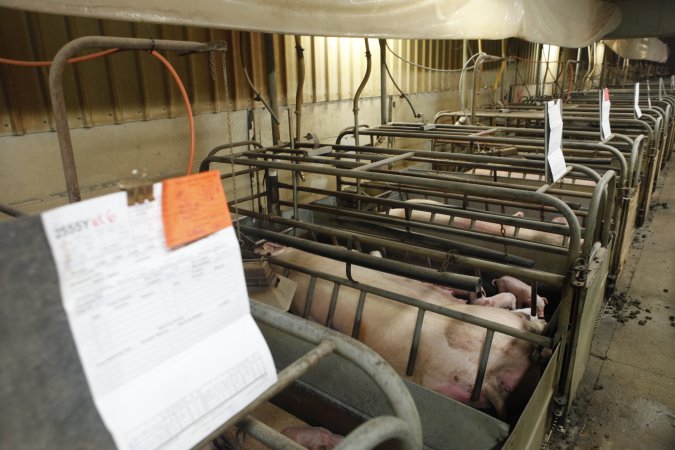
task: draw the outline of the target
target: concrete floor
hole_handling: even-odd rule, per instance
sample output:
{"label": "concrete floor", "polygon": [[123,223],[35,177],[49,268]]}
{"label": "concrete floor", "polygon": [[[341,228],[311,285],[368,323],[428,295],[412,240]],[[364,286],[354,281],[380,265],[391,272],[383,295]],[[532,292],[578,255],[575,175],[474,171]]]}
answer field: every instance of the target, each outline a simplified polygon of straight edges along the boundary
{"label": "concrete floor", "polygon": [[650,216],[645,226],[636,232],[630,258],[618,282],[616,293],[626,296],[611,299],[599,323],[588,367],[581,384],[563,433],[554,433],[546,446],[550,449],[628,449],[675,450],[675,198],[675,169],[661,173]]}

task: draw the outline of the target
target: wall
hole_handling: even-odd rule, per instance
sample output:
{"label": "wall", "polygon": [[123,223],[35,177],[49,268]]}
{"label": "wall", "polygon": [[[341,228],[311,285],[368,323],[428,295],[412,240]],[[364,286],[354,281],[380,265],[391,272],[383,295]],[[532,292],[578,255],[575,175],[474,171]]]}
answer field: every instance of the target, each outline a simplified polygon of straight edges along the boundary
{"label": "wall", "polygon": [[[241,56],[258,90],[267,99],[265,50],[273,51],[276,68],[282,139],[288,140],[288,108],[294,108],[297,79],[295,40],[292,36],[273,35],[274,47],[266,50],[262,34],[183,27],[151,25],[40,14],[0,8],[0,57],[28,60],[50,60],[63,44],[82,35],[102,35],[203,41],[222,40],[227,43],[224,67],[220,54],[166,55],[183,80],[192,104],[197,133],[195,168],[212,147],[228,142],[227,117],[229,113],[234,142],[252,137],[266,145],[272,144],[269,114],[253,101],[242,69]],[[146,52],[126,52],[67,67],[64,78],[64,88],[80,185],[85,198],[117,190],[119,180],[128,179],[134,169],[145,172],[154,180],[183,173],[187,164],[188,130],[183,102],[167,71]],[[66,203],[65,186],[49,98],[48,69],[0,65],[0,202],[28,212],[37,212]],[[306,36],[302,38],[306,71],[302,133],[313,132],[326,142],[332,142],[341,129],[353,125],[352,98],[365,72],[365,40]],[[412,66],[388,52],[387,62],[394,78],[426,120],[430,121],[439,109],[459,109],[457,94],[459,72],[435,72]],[[420,65],[455,70],[462,67],[462,41],[386,41],[393,52]],[[372,73],[360,102],[360,122],[373,125],[380,123],[379,84],[380,80],[380,52],[378,41],[371,38]],[[481,104],[493,102],[491,92],[500,63],[488,63],[481,73]],[[389,80],[386,88],[394,104],[392,120],[405,121],[416,120]],[[515,40],[507,40],[507,53],[529,57],[535,46]],[[482,51],[500,55],[501,42],[482,41]],[[247,127],[247,109],[253,110],[255,129],[249,134]],[[469,41],[470,54],[477,50],[478,42]],[[525,69],[520,77],[525,83],[531,75]],[[226,91],[223,74],[227,74],[228,86]],[[467,88],[472,89],[469,72]]]}
{"label": "wall", "polygon": [[[131,178],[132,170],[146,171],[151,180],[182,174],[187,166],[189,146],[189,136],[186,117],[180,117],[89,128],[78,128],[71,130],[74,152],[83,199],[118,190],[118,181]],[[23,211],[33,213],[67,203],[67,199],[56,132],[43,132],[16,136],[0,136],[0,196],[3,202]],[[324,142],[333,142],[341,129],[353,124],[352,101],[333,101],[305,105],[303,112],[303,134],[311,131],[321,137]],[[227,113],[214,113],[195,116],[196,141],[195,170],[212,147],[228,142]],[[441,109],[457,109],[457,90],[410,95],[410,99],[425,118],[432,119],[435,112]],[[380,98],[372,97],[360,101],[360,122],[374,125],[380,122]],[[265,144],[271,144],[271,128],[269,114],[261,108],[254,110],[256,127],[259,131],[255,134]],[[231,112],[232,142],[247,140],[246,110]],[[407,105],[395,96],[394,120],[414,120]],[[288,139],[288,116],[284,107],[280,113],[282,139]]]}

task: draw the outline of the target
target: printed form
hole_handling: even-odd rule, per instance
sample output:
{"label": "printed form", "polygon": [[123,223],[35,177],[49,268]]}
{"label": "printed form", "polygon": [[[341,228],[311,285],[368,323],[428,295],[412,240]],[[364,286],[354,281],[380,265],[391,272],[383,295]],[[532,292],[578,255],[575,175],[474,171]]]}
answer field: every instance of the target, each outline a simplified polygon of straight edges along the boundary
{"label": "printed form", "polygon": [[548,116],[549,132],[548,150],[547,159],[552,175],[554,182],[557,182],[563,175],[566,169],[566,165],[561,147],[562,143],[563,123],[561,109],[562,100],[554,101],[547,102],[546,112]]}
{"label": "printed form", "polygon": [[276,372],[270,352],[250,313],[238,243],[232,225],[192,243],[170,251],[165,244],[162,219],[162,184],[154,184],[155,201],[127,207],[126,193],[120,192],[49,211],[42,215],[44,227],[55,259],[63,302],[78,352],[98,411],[119,449],[184,449],[192,447],[248,404],[276,381]]}

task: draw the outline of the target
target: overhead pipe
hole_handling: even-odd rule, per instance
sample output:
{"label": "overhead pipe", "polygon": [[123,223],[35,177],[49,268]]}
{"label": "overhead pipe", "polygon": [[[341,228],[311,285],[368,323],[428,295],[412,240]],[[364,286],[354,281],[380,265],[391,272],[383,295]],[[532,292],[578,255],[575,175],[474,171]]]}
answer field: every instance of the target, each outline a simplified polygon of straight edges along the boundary
{"label": "overhead pipe", "polygon": [[368,38],[365,38],[366,57],[367,63],[366,72],[364,77],[355,94],[353,102],[354,124],[354,133],[355,143],[358,147],[359,143],[359,122],[358,118],[359,106],[359,100],[360,96],[366,85],[369,79],[371,72],[372,67],[371,54],[369,48],[369,42]]}
{"label": "overhead pipe", "polygon": [[158,50],[184,52],[205,52],[223,48],[223,43],[219,42],[209,43],[201,43],[197,42],[100,36],[79,37],[69,42],[60,49],[55,56],[49,71],[49,88],[55,127],[57,133],[69,201],[71,203],[81,201],[81,196],[74,157],[63,88],[63,72],[69,58],[82,51],[90,48],[109,49],[142,50],[149,51]]}
{"label": "overhead pipe", "polygon": [[295,37],[295,47],[297,55],[297,76],[296,105],[295,109],[296,121],[296,125],[295,140],[298,141],[301,137],[301,121],[303,98],[303,90],[305,78],[305,71],[304,50],[301,43],[301,36],[297,35]]}

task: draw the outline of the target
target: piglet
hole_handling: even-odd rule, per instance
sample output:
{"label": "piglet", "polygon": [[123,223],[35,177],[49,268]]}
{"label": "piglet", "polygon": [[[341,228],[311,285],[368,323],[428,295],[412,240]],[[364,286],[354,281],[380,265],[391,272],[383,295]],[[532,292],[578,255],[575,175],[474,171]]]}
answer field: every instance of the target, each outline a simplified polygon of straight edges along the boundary
{"label": "piglet", "polygon": [[288,437],[299,444],[311,450],[328,450],[332,449],[340,443],[344,439],[342,436],[331,433],[329,430],[321,427],[288,427],[282,431],[282,434]]}
{"label": "piglet", "polygon": [[490,297],[483,297],[477,298],[473,304],[480,305],[500,308],[504,309],[515,310],[517,305],[517,301],[515,295],[511,293],[507,292],[502,292]]}
{"label": "piglet", "polygon": [[[531,288],[529,285],[518,279],[510,276],[503,276],[492,281],[492,284],[497,288],[500,293],[508,292],[516,296],[516,300],[517,308],[526,307],[531,306]],[[548,302],[546,298],[537,295],[536,302],[536,308],[538,318],[544,318],[544,310],[545,306]]]}

